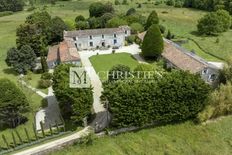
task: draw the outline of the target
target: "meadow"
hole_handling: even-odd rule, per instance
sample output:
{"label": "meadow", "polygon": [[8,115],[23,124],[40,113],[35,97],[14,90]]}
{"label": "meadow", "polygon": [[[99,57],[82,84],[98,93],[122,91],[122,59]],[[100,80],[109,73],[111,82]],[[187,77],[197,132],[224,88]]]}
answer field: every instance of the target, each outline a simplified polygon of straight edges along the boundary
{"label": "meadow", "polygon": [[67,148],[58,152],[51,153],[51,155],[110,155],[139,155],[143,154],[152,155],[223,155],[228,155],[232,154],[232,136],[231,124],[232,118],[231,116],[221,120],[217,122],[213,122],[209,124],[205,125],[197,125],[192,122],[187,122],[179,124],[162,126],[148,129],[144,129],[140,131],[128,133],[123,134],[115,136],[107,136],[99,138],[93,139],[93,142],[88,145],[83,144],[81,145],[77,144],[73,146]]}

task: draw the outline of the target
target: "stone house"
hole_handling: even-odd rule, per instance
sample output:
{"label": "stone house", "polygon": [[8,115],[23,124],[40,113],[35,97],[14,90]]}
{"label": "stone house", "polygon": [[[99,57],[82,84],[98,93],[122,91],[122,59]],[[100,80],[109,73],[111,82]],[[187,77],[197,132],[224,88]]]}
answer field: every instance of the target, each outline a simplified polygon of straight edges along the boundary
{"label": "stone house", "polygon": [[73,40],[78,50],[85,50],[101,48],[108,47],[122,47],[125,43],[126,36],[127,37],[131,35],[131,31],[130,27],[126,26],[121,26],[117,28],[113,28],[93,29],[84,30],[72,31],[64,31],[64,39],[67,40]]}
{"label": "stone house", "polygon": [[[193,74],[199,74],[204,81],[212,85],[217,84],[218,80],[219,70],[222,69],[213,64],[208,62],[202,58],[193,53],[188,51],[177,44],[171,41],[164,38],[164,50],[162,54],[163,59],[167,62],[166,63],[167,68],[173,68],[180,69],[186,71],[188,71]],[[143,32],[138,35],[138,38],[143,39],[146,33],[147,32]]]}

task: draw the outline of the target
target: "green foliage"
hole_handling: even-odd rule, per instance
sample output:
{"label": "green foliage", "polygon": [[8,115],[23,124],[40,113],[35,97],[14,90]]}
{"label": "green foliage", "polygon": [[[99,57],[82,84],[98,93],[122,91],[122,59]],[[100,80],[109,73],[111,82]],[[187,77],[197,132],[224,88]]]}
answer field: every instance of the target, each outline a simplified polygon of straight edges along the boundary
{"label": "green foliage", "polygon": [[211,35],[215,35],[219,33],[227,31],[230,28],[231,24],[231,18],[228,12],[224,10],[217,10],[219,11],[209,13],[207,14],[198,21],[198,26],[197,24],[198,30],[198,32],[201,34]]}
{"label": "green foliage", "polygon": [[40,125],[43,137],[44,139],[46,136],[44,129],[44,125],[42,121],[40,121]]}
{"label": "green foliage", "polygon": [[22,11],[24,6],[24,4],[23,0],[1,0],[0,3],[0,12],[7,11],[14,11],[12,12]]}
{"label": "green foliage", "polygon": [[144,57],[151,58],[158,58],[160,56],[163,51],[164,47],[163,38],[162,38],[160,30],[158,25],[154,24],[148,30],[144,38],[141,49],[142,49],[142,53]]}
{"label": "green foliage", "polygon": [[95,2],[91,4],[89,8],[89,11],[90,17],[101,17],[103,14],[108,13],[114,13],[114,9],[111,3],[109,2],[108,2],[104,4],[100,2]]}
{"label": "green foliage", "polygon": [[146,21],[146,17],[145,17],[138,13],[135,13],[128,16],[125,16],[124,18],[127,22],[128,23],[140,23],[141,25],[145,25]]}
{"label": "green foliage", "polygon": [[45,72],[47,73],[43,73],[41,76],[41,79],[46,80],[51,80],[53,77],[52,73]]}
{"label": "green foliage", "polygon": [[118,27],[123,25],[127,25],[127,21],[125,21],[125,20],[118,17],[114,17],[107,22],[107,27],[110,28]]}
{"label": "green foliage", "polygon": [[129,77],[128,73],[130,72],[130,67],[129,67],[125,65],[118,64],[118,65],[113,66],[110,70],[108,76],[108,80],[111,81],[115,81],[127,78],[128,77]]}
{"label": "green foliage", "polygon": [[24,131],[26,135],[28,143],[29,142],[31,141],[27,128],[24,128]]}
{"label": "green foliage", "polygon": [[159,20],[157,12],[155,10],[153,11],[152,11],[148,17],[145,27],[145,30],[149,29],[150,26],[154,24],[159,24]]}
{"label": "green foliage", "polygon": [[222,83],[226,84],[228,82],[232,82],[232,58],[229,58],[227,61],[227,65],[226,63],[224,67],[221,71],[220,69],[219,81]]}
{"label": "green foliage", "polygon": [[26,97],[23,93],[14,83],[7,79],[0,79],[0,122],[0,126],[5,126],[13,128],[27,121],[27,119],[24,115],[27,111],[29,107],[29,104]]}
{"label": "green foliage", "polygon": [[35,62],[36,58],[36,54],[35,56],[33,49],[29,46],[25,45],[26,46],[22,46],[20,50],[16,49],[17,48],[12,48],[8,50],[6,60],[5,60],[8,66],[13,67],[16,72],[21,73],[27,73],[28,70],[32,70],[36,66]]}
{"label": "green foliage", "polygon": [[39,88],[44,89],[45,89],[51,86],[52,85],[52,81],[51,80],[47,80],[41,79],[40,81],[39,79],[38,86]]}
{"label": "green foliage", "polygon": [[129,16],[136,13],[136,10],[134,8],[130,8],[126,13],[126,16]]}
{"label": "green foliage", "polygon": [[0,17],[11,15],[14,13],[11,11],[3,11],[5,12],[0,12]]}
{"label": "green foliage", "polygon": [[132,34],[137,34],[144,31],[143,25],[139,23],[133,23],[130,25],[131,31]]}
{"label": "green foliage", "polygon": [[120,5],[121,4],[119,0],[115,0],[114,4],[116,5]]}
{"label": "green foliage", "polygon": [[159,25],[160,30],[162,34],[164,34],[166,30],[166,27],[162,25]]}
{"label": "green foliage", "polygon": [[81,15],[78,15],[75,19],[75,21],[76,23],[80,21],[85,21],[85,17]]}
{"label": "green foliage", "polygon": [[122,3],[122,5],[128,5],[128,4],[127,0],[123,0]]}
{"label": "green foliage", "polygon": [[68,119],[72,118],[73,122],[78,122],[82,121],[83,118],[88,116],[91,114],[92,102],[93,104],[92,88],[70,88],[69,83],[69,68],[74,65],[64,64],[62,64],[55,68],[55,70],[53,76],[53,86],[54,92],[59,102],[59,105],[61,109],[62,116],[67,119]]}
{"label": "green foliage", "polygon": [[110,111],[113,117],[111,124],[114,127],[143,126],[152,123],[165,123],[178,122],[183,121],[187,119],[195,118],[200,111],[205,107],[210,88],[198,75],[193,75],[187,72],[179,71],[175,71],[164,75],[160,80],[156,81],[149,81],[151,82],[140,80],[142,81],[121,81],[110,83],[104,84],[104,90],[102,98],[106,98],[109,102],[110,106]]}
{"label": "green foliage", "polygon": [[51,38],[50,43],[59,42],[61,42],[63,39],[63,34],[64,30],[68,30],[68,29],[64,21],[59,17],[54,17],[51,21]]}
{"label": "green foliage", "polygon": [[225,115],[232,114],[232,84],[230,83],[226,83],[228,84],[223,85],[225,84],[220,85],[219,89],[216,90],[212,93],[211,94],[209,98],[209,104],[202,112],[198,114],[198,121],[201,122],[221,116]]}
{"label": "green foliage", "polygon": [[92,17],[88,19],[88,24],[90,29],[100,28],[101,26],[100,20],[99,19],[95,17]]}
{"label": "green foliage", "polygon": [[82,30],[90,28],[89,27],[89,23],[86,21],[80,21],[76,22],[76,25],[75,26],[77,30]]}

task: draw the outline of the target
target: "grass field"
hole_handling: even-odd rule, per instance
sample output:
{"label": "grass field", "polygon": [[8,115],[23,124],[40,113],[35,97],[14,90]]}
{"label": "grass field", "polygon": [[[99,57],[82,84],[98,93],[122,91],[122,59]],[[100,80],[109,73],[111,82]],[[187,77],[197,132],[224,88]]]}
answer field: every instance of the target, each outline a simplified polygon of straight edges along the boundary
{"label": "grass field", "polygon": [[222,120],[206,125],[196,125],[191,122],[187,122],[182,124],[170,125],[158,127],[150,129],[145,129],[137,132],[131,133],[127,133],[116,136],[110,137],[107,136],[102,138],[94,139],[92,145],[75,145],[64,150],[57,152],[51,154],[54,155],[118,155],[139,155],[143,154],[150,155],[228,155],[232,154],[232,134],[231,125],[232,117],[227,117]]}
{"label": "grass field", "polygon": [[[92,56],[90,59],[91,62],[94,67],[94,68],[97,73],[101,72],[105,72],[110,70],[114,65],[120,64],[128,66],[132,69],[134,69],[139,63],[135,60],[131,54],[125,53],[116,53],[118,54],[114,54],[100,55]],[[107,78],[107,74],[102,73],[98,75],[100,75],[100,79],[102,80],[106,80]]]}

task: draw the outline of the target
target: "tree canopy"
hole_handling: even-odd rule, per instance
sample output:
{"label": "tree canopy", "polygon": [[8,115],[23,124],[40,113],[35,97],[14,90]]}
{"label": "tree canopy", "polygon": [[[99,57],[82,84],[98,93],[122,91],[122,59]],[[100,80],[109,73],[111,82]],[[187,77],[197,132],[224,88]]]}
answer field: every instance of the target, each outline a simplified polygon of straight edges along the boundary
{"label": "tree canopy", "polygon": [[1,0],[0,3],[0,12],[7,11],[14,11],[12,12],[22,11],[24,6],[24,4],[23,0]]}
{"label": "tree canopy", "polygon": [[23,45],[19,50],[15,48],[12,48],[8,50],[7,55],[6,62],[8,66],[13,67],[15,71],[21,74],[23,73],[23,74],[27,73],[27,71],[34,69],[36,65],[36,55],[35,55],[33,50],[30,46],[26,45]]}
{"label": "tree canopy", "polygon": [[91,4],[89,8],[89,11],[90,17],[101,17],[103,14],[108,13],[114,13],[114,9],[112,5],[113,4],[109,2],[104,4],[100,2],[95,2]]}
{"label": "tree canopy", "polygon": [[230,28],[231,24],[231,18],[228,12],[224,10],[219,10],[215,12],[211,12],[207,14],[198,21],[198,26],[197,24],[198,30],[198,32],[201,34],[211,35],[215,35],[219,33],[227,31]]}
{"label": "tree canopy", "polygon": [[157,24],[153,24],[148,30],[144,38],[141,49],[142,49],[142,53],[144,57],[151,58],[158,58],[161,54],[163,52],[164,46],[163,39],[158,25]]}
{"label": "tree canopy", "polygon": [[28,101],[26,97],[20,89],[14,83],[7,79],[0,79],[0,123],[0,127],[6,126],[9,127],[13,128],[27,121],[27,119],[24,114],[26,113],[29,107],[29,105]]}
{"label": "tree canopy", "polygon": [[154,10],[153,10],[148,17],[145,27],[145,30],[149,29],[150,26],[154,24],[159,24],[159,20],[157,12]]}
{"label": "tree canopy", "polygon": [[60,106],[63,117],[67,119],[71,119],[75,122],[80,122],[83,118],[88,116],[91,114],[91,110],[93,102],[93,99],[92,88],[70,88],[69,83],[69,71],[70,67],[74,67],[73,65],[69,64],[62,64],[58,66],[55,69],[53,76],[53,86],[54,92],[59,102],[59,106]]}

